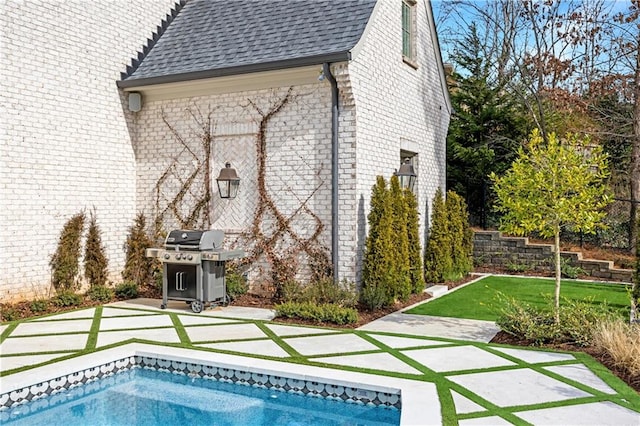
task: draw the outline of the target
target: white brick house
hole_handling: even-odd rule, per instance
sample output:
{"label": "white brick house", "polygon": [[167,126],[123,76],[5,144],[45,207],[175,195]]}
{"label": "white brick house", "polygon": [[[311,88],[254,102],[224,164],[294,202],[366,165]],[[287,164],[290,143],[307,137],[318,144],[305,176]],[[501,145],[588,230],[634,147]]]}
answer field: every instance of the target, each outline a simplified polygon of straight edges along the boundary
{"label": "white brick house", "polygon": [[[162,217],[165,230],[180,226],[201,198],[205,178],[215,190],[215,177],[227,161],[231,163],[242,179],[238,198],[221,200],[216,191],[195,222],[227,231],[229,243],[252,227],[259,200],[258,141],[265,142],[265,188],[276,209],[294,233],[274,239],[280,252],[307,240],[339,261],[333,270],[341,278],[359,280],[371,188],[377,175],[391,176],[403,157],[412,157],[418,174],[417,190],[423,236],[434,192],[445,185],[445,140],[451,112],[430,4],[426,0],[225,2],[189,0],[159,29],[154,28],[174,4],[170,1],[85,2],[90,6],[67,8],[64,19],[55,19],[60,3],[25,2],[10,7],[2,17],[3,69],[3,134],[1,171],[0,297],[5,300],[31,296],[49,287],[49,260],[64,222],[78,210],[96,208],[115,281],[123,265],[122,245],[137,210],[153,219],[177,201]],[[278,233],[278,215],[264,213],[259,225],[266,235]],[[268,120],[261,140],[260,125],[266,113],[286,99],[284,106]],[[141,94],[141,110],[129,111],[129,94]],[[143,43],[146,47],[122,76],[118,74]],[[208,154],[203,151],[203,128],[212,136]],[[42,55],[26,54],[26,46],[42,46]],[[260,280],[261,268],[254,268],[249,277]],[[185,190],[185,182],[193,172],[193,186]],[[160,39],[144,42],[154,30]]]}

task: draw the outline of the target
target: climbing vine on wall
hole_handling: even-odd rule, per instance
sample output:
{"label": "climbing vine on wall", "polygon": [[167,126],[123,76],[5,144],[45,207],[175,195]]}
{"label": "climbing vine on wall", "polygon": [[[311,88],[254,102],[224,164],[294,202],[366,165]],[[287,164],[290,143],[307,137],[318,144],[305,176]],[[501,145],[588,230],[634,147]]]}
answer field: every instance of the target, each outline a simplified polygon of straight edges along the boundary
{"label": "climbing vine on wall", "polygon": [[[324,184],[323,180],[319,179],[319,183],[305,199],[300,199],[300,205],[290,214],[284,214],[278,207],[267,186],[266,175],[268,154],[267,131],[271,120],[290,103],[294,100],[293,89],[289,88],[285,95],[271,104],[267,111],[249,99],[249,106],[258,114],[259,125],[255,140],[257,181],[257,198],[253,219],[250,227],[243,236],[250,245],[243,263],[250,264],[264,258],[271,268],[271,279],[274,291],[274,298],[281,299],[284,285],[295,279],[298,272],[300,255],[305,255],[311,274],[311,280],[318,280],[331,274],[331,265],[328,251],[319,240],[325,227],[319,216],[310,209],[308,203]],[[303,213],[312,218],[314,225],[313,232],[306,238],[293,228],[293,220]],[[276,224],[267,228],[264,225],[267,220],[273,220]],[[319,177],[322,170],[315,170]],[[284,241],[289,241],[285,246]]]}
{"label": "climbing vine on wall", "polygon": [[[155,206],[156,210],[155,223],[156,231],[162,229],[162,225],[169,216],[173,216],[182,229],[192,229],[196,228],[209,229],[211,225],[211,200],[212,196],[211,179],[212,144],[215,124],[212,119],[212,108],[208,109],[205,116],[198,107],[194,105],[185,110],[192,122],[191,135],[185,136],[175,125],[171,123],[164,110],[161,112],[162,119],[176,142],[180,145],[181,149],[164,171],[156,183],[154,188],[156,197]],[[197,140],[197,143],[189,143],[192,138]],[[177,181],[178,187],[174,186]]]}

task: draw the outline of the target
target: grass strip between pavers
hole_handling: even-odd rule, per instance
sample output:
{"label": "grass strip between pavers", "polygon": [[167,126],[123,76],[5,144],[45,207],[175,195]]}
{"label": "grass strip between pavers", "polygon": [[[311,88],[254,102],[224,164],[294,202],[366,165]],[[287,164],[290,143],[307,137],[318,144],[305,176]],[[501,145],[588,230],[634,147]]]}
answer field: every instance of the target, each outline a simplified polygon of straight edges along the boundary
{"label": "grass strip between pavers", "polygon": [[180,320],[178,314],[170,313],[169,315],[172,321],[174,327],[179,338],[181,343],[187,345],[192,345],[191,339],[188,335],[184,326]]}
{"label": "grass strip between pavers", "polygon": [[89,336],[87,340],[87,343],[85,347],[86,350],[91,350],[96,348],[97,341],[98,337],[98,333],[100,329],[100,324],[102,316],[103,310],[102,306],[98,306],[95,311],[93,321],[89,332]]}

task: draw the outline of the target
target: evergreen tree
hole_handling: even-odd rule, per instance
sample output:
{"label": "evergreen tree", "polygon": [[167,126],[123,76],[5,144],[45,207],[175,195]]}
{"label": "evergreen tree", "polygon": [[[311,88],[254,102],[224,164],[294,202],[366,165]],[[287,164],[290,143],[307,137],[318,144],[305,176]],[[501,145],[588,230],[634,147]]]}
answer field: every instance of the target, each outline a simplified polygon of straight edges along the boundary
{"label": "evergreen tree", "polygon": [[393,288],[394,275],[393,268],[395,244],[393,225],[393,211],[390,193],[383,177],[378,176],[376,182],[373,187],[368,218],[369,230],[365,245],[365,249],[363,261],[363,270],[361,300],[364,305],[371,309],[375,309],[392,304],[394,299]]}
{"label": "evergreen tree", "polygon": [[52,268],[52,283],[56,291],[77,290],[79,286],[77,278],[79,267],[79,260],[81,252],[81,241],[85,218],[84,212],[80,212],[69,219],[64,225],[60,235],[57,248],[51,259],[50,264]]}
{"label": "evergreen tree", "polygon": [[412,288],[411,282],[409,256],[409,246],[408,231],[407,227],[408,219],[407,207],[402,188],[401,189],[398,177],[394,175],[391,179],[390,184],[390,193],[393,216],[393,231],[395,239],[395,247],[392,251],[393,258],[392,267],[393,273],[395,278],[392,291],[394,299],[405,300],[410,296]]}
{"label": "evergreen tree", "polygon": [[107,275],[108,261],[105,253],[105,249],[102,243],[100,230],[97,223],[95,212],[91,212],[85,247],[84,266],[84,275],[91,287],[98,286],[105,286],[107,282]]}
{"label": "evergreen tree", "polygon": [[424,264],[425,274],[425,280],[429,283],[435,283],[444,282],[447,271],[451,271],[453,266],[451,255],[451,246],[452,242],[450,237],[448,220],[444,197],[441,189],[439,187],[435,194],[432,204],[431,226],[429,230],[429,236],[425,251],[425,260]]}
{"label": "evergreen tree", "polygon": [[125,281],[130,281],[140,285],[148,284],[153,278],[153,259],[146,257],[146,249],[153,246],[153,242],[146,233],[146,221],[143,213],[139,213],[136,218],[134,224],[130,227],[126,242],[126,253],[125,264],[122,276]]}
{"label": "evergreen tree", "polygon": [[492,204],[491,185],[488,175],[492,172],[499,174],[508,168],[517,151],[520,142],[526,139],[528,124],[521,106],[505,89],[505,82],[496,81],[483,51],[484,46],[478,35],[476,28],[472,25],[468,35],[452,57],[457,72],[453,73],[450,83],[450,96],[455,113],[452,117],[447,138],[447,187],[464,197],[469,207],[473,223],[486,226],[485,220]]}
{"label": "evergreen tree", "polygon": [[447,212],[449,221],[449,233],[451,240],[451,248],[452,268],[451,272],[447,274],[453,279],[458,279],[467,275],[473,268],[472,258],[473,244],[473,232],[469,225],[468,214],[465,202],[459,195],[452,191],[448,191],[445,203],[445,208]]}
{"label": "evergreen tree", "polygon": [[407,233],[409,249],[409,253],[408,257],[410,268],[410,277],[412,292],[416,294],[420,293],[425,289],[424,273],[422,265],[422,250],[420,242],[419,227],[418,206],[417,199],[411,190],[405,188],[404,193],[404,199],[406,204],[407,216]]}

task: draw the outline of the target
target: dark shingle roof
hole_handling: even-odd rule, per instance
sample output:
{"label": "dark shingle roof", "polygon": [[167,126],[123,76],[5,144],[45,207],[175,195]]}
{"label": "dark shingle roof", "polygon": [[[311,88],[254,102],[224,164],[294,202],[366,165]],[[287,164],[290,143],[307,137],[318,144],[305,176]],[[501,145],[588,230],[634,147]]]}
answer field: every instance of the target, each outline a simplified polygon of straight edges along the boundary
{"label": "dark shingle roof", "polygon": [[138,65],[135,60],[133,65],[118,83],[122,87],[128,87],[219,76],[348,60],[350,51],[360,39],[377,0],[189,0],[163,33],[159,39]]}

